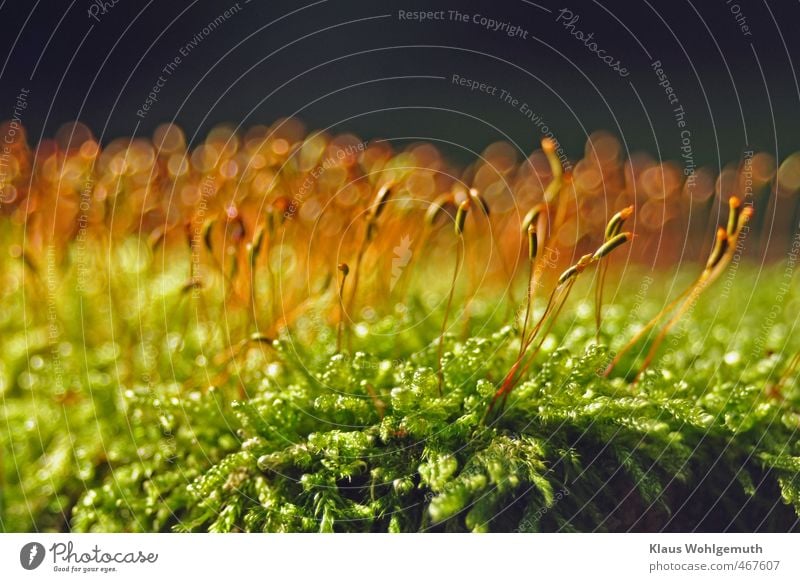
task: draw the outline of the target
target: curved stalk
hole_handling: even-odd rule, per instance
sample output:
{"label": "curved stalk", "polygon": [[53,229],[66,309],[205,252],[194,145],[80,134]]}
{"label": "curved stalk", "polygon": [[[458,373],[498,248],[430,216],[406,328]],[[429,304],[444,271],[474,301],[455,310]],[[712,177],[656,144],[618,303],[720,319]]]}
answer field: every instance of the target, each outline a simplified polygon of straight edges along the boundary
{"label": "curved stalk", "polygon": [[440,397],[443,393],[444,374],[442,361],[444,346],[444,337],[451,308],[458,274],[461,264],[463,253],[463,239],[457,246],[454,270],[445,310],[444,317],[440,333],[438,351],[438,388]]}

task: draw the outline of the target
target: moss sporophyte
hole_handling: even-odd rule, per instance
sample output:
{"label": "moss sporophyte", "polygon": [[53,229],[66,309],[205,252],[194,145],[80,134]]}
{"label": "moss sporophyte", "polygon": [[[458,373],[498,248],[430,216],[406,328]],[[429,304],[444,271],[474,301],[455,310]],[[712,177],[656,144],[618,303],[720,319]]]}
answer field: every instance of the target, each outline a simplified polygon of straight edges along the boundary
{"label": "moss sporophyte", "polygon": [[[768,206],[756,193],[770,191],[780,172],[757,172],[749,195],[736,189],[742,180],[719,180],[735,190],[709,194],[709,220],[682,221],[696,202],[680,193],[686,177],[674,164],[622,159],[620,142],[605,132],[590,136],[584,159],[570,161],[552,136],[528,156],[505,144],[492,144],[467,168],[457,168],[429,142],[394,151],[387,141],[365,143],[352,136],[306,131],[291,119],[241,134],[219,127],[192,150],[178,126],[161,126],[151,141],[134,139],[101,146],[88,135],[79,145],[30,148],[20,139],[9,154],[1,212],[0,315],[0,528],[15,531],[796,531],[800,497],[798,341],[780,317],[797,312],[799,300],[789,258],[752,266],[751,239],[763,242],[753,209]],[[790,234],[773,228],[769,244],[793,249]],[[713,285],[725,273],[730,292]],[[653,183],[675,185],[670,191],[653,190]]]}

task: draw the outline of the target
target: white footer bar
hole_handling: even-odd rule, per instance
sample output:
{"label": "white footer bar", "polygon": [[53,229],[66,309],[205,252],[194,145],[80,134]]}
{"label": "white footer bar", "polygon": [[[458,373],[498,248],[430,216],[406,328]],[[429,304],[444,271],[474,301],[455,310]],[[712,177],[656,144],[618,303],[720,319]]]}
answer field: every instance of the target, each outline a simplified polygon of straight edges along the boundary
{"label": "white footer bar", "polygon": [[247,575],[258,575],[265,580],[308,580],[316,578],[330,582],[370,579],[385,582],[438,579],[463,581],[522,580],[572,580],[600,576],[617,581],[717,580],[722,577],[758,581],[800,580],[799,536],[788,534],[521,534],[452,535],[434,534],[385,535],[381,534],[346,535],[298,534],[5,534],[0,536],[0,580],[108,580],[119,581],[166,580],[168,576],[201,575],[203,581],[218,578],[223,582]]}

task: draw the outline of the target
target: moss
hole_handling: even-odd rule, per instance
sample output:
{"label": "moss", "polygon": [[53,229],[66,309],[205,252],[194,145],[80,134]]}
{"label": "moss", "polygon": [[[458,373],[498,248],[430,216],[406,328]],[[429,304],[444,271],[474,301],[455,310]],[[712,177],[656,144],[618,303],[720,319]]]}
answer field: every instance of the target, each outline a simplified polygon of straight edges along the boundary
{"label": "moss", "polygon": [[[600,375],[612,355],[665,300],[654,292],[646,298],[618,296],[605,308],[604,334],[596,344],[589,286],[580,284],[537,357],[499,413],[486,416],[494,391],[518,355],[517,325],[488,303],[475,302],[465,334],[444,336],[443,394],[438,392],[438,317],[413,296],[402,315],[383,314],[352,336],[352,352],[335,353],[336,325],[307,311],[272,343],[237,340],[250,334],[247,319],[224,319],[222,307],[187,296],[181,275],[187,266],[176,260],[175,272],[155,276],[131,258],[118,258],[107,286],[57,298],[58,343],[48,342],[48,318],[29,303],[38,290],[17,285],[5,289],[3,302],[12,307],[2,320],[3,405],[0,420],[3,459],[2,528],[7,531],[457,531],[796,530],[800,506],[800,445],[798,441],[800,391],[790,382],[779,397],[768,392],[794,339],[779,325],[762,338],[759,314],[770,308],[771,294],[755,291],[748,312],[706,296],[672,333],[662,354],[632,389],[624,370],[635,366],[635,352],[621,361],[619,378]],[[745,288],[756,276],[740,265],[737,283]],[[762,290],[782,275],[777,271],[758,280]],[[319,310],[336,309],[336,299],[320,297]],[[106,312],[98,307],[103,299],[113,302]]]}

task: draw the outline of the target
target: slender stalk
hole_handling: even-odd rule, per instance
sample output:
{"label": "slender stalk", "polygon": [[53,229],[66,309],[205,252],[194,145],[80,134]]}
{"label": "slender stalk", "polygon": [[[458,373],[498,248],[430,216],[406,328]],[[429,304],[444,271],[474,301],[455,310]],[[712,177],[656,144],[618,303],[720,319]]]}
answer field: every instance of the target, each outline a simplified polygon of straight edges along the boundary
{"label": "slender stalk", "polygon": [[[533,208],[523,220],[523,230],[527,232],[528,245],[529,271],[526,300],[526,309],[520,337],[520,349],[516,360],[502,382],[501,387],[496,393],[487,411],[487,416],[493,411],[498,399],[502,396],[502,406],[504,406],[509,392],[513,389],[515,375],[521,364],[527,348],[530,344],[527,335],[527,329],[530,318],[535,288],[534,284],[539,265],[537,261],[538,253],[538,245],[537,218],[541,209]],[[557,288],[555,288],[551,294],[543,314],[532,333],[534,336],[549,311]]]}
{"label": "slender stalk", "polygon": [[[491,243],[498,255],[504,278],[509,282],[512,278],[512,272],[502,252],[502,250],[495,232],[492,228],[489,207],[485,200],[475,188],[470,188],[468,196],[476,202],[486,220],[487,228],[488,229]],[[509,302],[507,305],[512,306],[516,304],[515,296],[513,286],[510,284],[508,292]],[[471,303],[474,296],[469,299]]]}
{"label": "slender stalk", "polygon": [[[727,228],[718,227],[716,238],[703,271],[697,280],[679,299],[688,295],[676,312],[667,322],[657,336],[646,357],[641,367],[634,378],[633,385],[637,383],[640,376],[649,366],[656,354],[667,333],[696,301],[704,290],[724,272],[736,252],[739,237],[744,227],[752,215],[752,207],[743,208],[738,198],[732,197],[729,202],[730,210]],[[639,337],[676,304],[676,300],[663,310],[649,323],[647,327],[634,337],[614,359],[607,369],[605,375],[607,376],[618,362],[620,357],[637,341]]]}
{"label": "slender stalk", "polygon": [[555,216],[553,223],[553,233],[556,233],[559,228],[564,222],[567,215],[568,196],[564,195],[561,191],[564,187],[564,180],[562,180],[558,190],[558,199]]}
{"label": "slender stalk", "polygon": [[479,286],[479,282],[476,281],[477,275],[474,269],[470,269],[467,275],[467,284],[465,300],[463,302],[462,321],[463,319],[461,336],[465,341],[469,336],[469,332],[471,321],[473,303],[478,291]]}
{"label": "slender stalk", "polygon": [[400,297],[400,301],[403,305],[407,302],[408,295],[413,279],[414,270],[418,261],[418,257],[425,248],[429,238],[431,230],[426,226],[423,230],[421,239],[417,247],[420,252],[412,253],[412,255],[409,263],[405,270],[405,275],[404,280],[401,284]]}
{"label": "slender stalk", "polygon": [[451,308],[458,274],[461,264],[463,256],[464,244],[464,238],[463,234],[467,216],[470,206],[470,200],[469,198],[460,204],[454,222],[454,231],[459,240],[456,250],[455,264],[450,288],[439,340],[438,353],[438,386],[440,397],[443,392],[444,375],[442,362],[444,343],[444,337]]}
{"label": "slender stalk", "polygon": [[458,273],[460,268],[463,255],[463,240],[461,240],[457,246],[455,262],[452,279],[445,310],[444,317],[440,333],[437,361],[438,359],[438,388],[440,397],[443,393],[444,374],[442,361],[444,346],[444,337],[451,308],[457,279]]}
{"label": "slender stalk", "polygon": [[272,247],[272,235],[270,235],[267,240],[267,253],[265,262],[270,286],[269,295],[269,314],[270,322],[274,323],[278,316],[278,283],[277,278],[273,269],[269,251]]}
{"label": "slender stalk", "polygon": [[689,295],[694,287],[701,279],[697,280],[660,311],[638,332],[634,336],[625,346],[618,351],[605,371],[604,375],[607,377],[613,370],[625,354],[637,344],[641,338],[651,330],[666,314],[670,312],[682,301]]}
{"label": "slender stalk", "polygon": [[[423,250],[426,246],[428,241],[434,230],[438,218],[444,214],[448,214],[446,210],[446,206],[454,204],[454,197],[452,193],[447,193],[439,196],[429,204],[424,217],[422,235],[418,248]],[[418,254],[413,254],[405,272],[406,275],[404,284],[401,291],[401,301],[405,302],[410,287],[413,279],[413,271],[415,270],[418,260]]]}
{"label": "slender stalk", "polygon": [[524,344],[533,301],[534,284],[536,268],[536,261],[535,259],[529,262],[530,268],[527,288],[526,307],[520,339],[520,347],[519,356],[522,356],[524,349]]}
{"label": "slender stalk", "polygon": [[360,276],[361,266],[365,253],[370,241],[370,232],[373,227],[371,221],[367,225],[367,229],[363,238],[357,255],[355,267],[353,274],[353,279],[352,288],[349,299],[347,303],[347,312],[352,314],[355,303],[358,290],[358,285]]}
{"label": "slender stalk", "polygon": [[256,283],[256,276],[257,270],[256,265],[261,247],[263,243],[265,231],[263,227],[257,229],[252,241],[247,245],[249,270],[250,300],[253,306],[253,316],[251,319],[257,318],[257,313],[256,308],[257,302]]}
{"label": "slender stalk", "polygon": [[559,299],[556,309],[553,311],[553,315],[549,318],[549,322],[545,330],[541,335],[541,339],[531,355],[530,360],[533,360],[539,352],[545,340],[551,331],[567,300],[575,283],[575,279],[573,277],[567,284]]}
{"label": "slender stalk", "polygon": [[527,351],[537,336],[540,329],[549,314],[551,313],[553,306],[560,302],[560,294],[558,301],[554,298],[563,291],[563,287],[558,286],[553,289],[546,305],[545,310],[535,326],[534,326],[525,342],[524,350]]}
{"label": "slender stalk", "polygon": [[[596,344],[599,343],[602,324],[602,315],[603,293],[608,266],[608,260],[601,258],[598,265],[598,275],[596,280],[595,297]],[[604,243],[607,243],[619,235],[622,227],[625,222],[634,213],[634,206],[629,206],[614,214],[607,224],[604,235]]]}
{"label": "slender stalk", "polygon": [[367,213],[365,233],[358,251],[353,280],[353,289],[348,304],[348,313],[353,313],[353,309],[358,291],[358,284],[360,276],[361,265],[369,243],[373,240],[377,226],[377,220],[385,208],[392,190],[392,183],[390,182],[380,187],[376,194],[372,204]]}
{"label": "slender stalk", "polygon": [[349,268],[346,263],[342,263],[338,266],[338,270],[342,273],[341,283],[340,283],[338,296],[339,302],[339,315],[337,329],[337,337],[336,352],[337,354],[341,352],[343,332],[344,328],[344,319],[345,315],[343,297],[346,280],[349,273]]}
{"label": "slender stalk", "polygon": [[619,246],[631,240],[634,236],[629,232],[619,233],[606,241],[592,254],[583,255],[576,263],[564,271],[559,278],[551,294],[543,314],[526,339],[521,353],[502,382],[501,386],[495,394],[487,412],[487,416],[491,413],[499,399],[505,404],[509,394],[514,388],[516,380],[516,374],[525,357],[528,350],[535,340],[544,323],[548,322],[545,333],[523,369],[522,374],[526,373],[533,360],[538,353],[545,339],[554,325],[567,300],[577,278],[589,265],[597,263]]}
{"label": "slender stalk", "polygon": [[632,385],[636,385],[642,373],[649,367],[656,355],[661,344],[669,331],[691,307],[699,297],[705,287],[705,283],[697,284],[692,287],[690,295],[681,305],[667,322],[656,337],[641,366],[633,380]]}
{"label": "slender stalk", "polygon": [[[633,386],[637,383],[640,376],[650,365],[667,333],[674,325],[694,304],[705,289],[714,282],[727,267],[736,251],[735,244],[731,244],[728,238],[722,238],[718,236],[716,245],[712,251],[706,268],[690,290],[689,296],[665,325],[656,338],[633,381]],[[733,233],[733,243],[737,241],[739,230]],[[723,229],[719,229],[721,235]],[[725,241],[723,244],[718,241]]]}
{"label": "slender stalk", "polygon": [[777,396],[779,396],[783,387],[789,379],[796,371],[800,362],[800,351],[792,357],[778,381],[772,388],[772,393]]}
{"label": "slender stalk", "polygon": [[574,284],[574,279],[572,279],[560,296],[556,303],[558,306],[554,311],[549,320],[549,324],[545,332],[541,335],[541,339],[536,347],[527,359],[527,362],[520,373],[520,377],[524,376],[527,373],[539,352],[547,336],[550,332],[563,307],[565,304]]}
{"label": "slender stalk", "polygon": [[499,389],[497,390],[487,411],[487,416],[491,414],[497,404],[498,400],[502,399],[501,407],[504,406],[508,396],[513,389],[515,384],[515,376],[522,363],[526,353],[542,324],[547,317],[553,304],[555,295],[559,291],[560,287],[555,287],[551,293],[544,311],[542,315],[530,333],[528,338],[522,337],[522,347],[519,355],[504,378]]}
{"label": "slender stalk", "polygon": [[607,261],[602,261],[598,267],[597,281],[595,291],[595,312],[596,334],[596,343],[599,343],[602,325],[602,316],[603,292],[606,274],[608,267]]}

